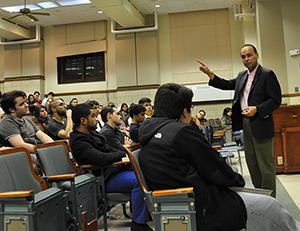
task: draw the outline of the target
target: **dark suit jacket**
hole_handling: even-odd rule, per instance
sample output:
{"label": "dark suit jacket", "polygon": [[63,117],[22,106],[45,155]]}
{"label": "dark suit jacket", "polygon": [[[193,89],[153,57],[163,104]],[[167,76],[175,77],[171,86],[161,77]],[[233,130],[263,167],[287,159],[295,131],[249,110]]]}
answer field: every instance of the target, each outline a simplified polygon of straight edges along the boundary
{"label": "dark suit jacket", "polygon": [[[248,99],[248,106],[256,106],[258,112],[252,117],[250,117],[250,123],[253,135],[257,140],[261,140],[270,138],[274,137],[274,124],[272,114],[273,111],[280,106],[281,102],[281,91],[279,83],[275,74],[272,70],[259,66],[254,77],[250,91]],[[240,72],[236,78],[231,80],[226,80],[216,76],[215,75],[214,79],[209,81],[209,85],[220,89],[227,90],[235,90],[232,108],[232,121],[233,131],[237,131],[242,129],[242,119],[243,117],[241,113],[240,99],[244,90],[247,81],[248,75],[246,70],[241,72]]]}

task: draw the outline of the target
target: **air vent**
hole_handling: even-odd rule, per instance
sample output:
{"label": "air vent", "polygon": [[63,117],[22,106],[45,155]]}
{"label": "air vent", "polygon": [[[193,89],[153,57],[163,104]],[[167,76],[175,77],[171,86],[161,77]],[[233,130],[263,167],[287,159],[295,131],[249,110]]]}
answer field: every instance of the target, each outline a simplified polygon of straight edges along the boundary
{"label": "air vent", "polygon": [[153,31],[158,30],[158,17],[156,12],[152,13],[154,14],[144,16],[145,20],[145,26],[141,27],[128,28],[124,28],[120,25],[112,20],[111,23],[111,32],[114,34],[118,34],[133,33],[138,32]]}

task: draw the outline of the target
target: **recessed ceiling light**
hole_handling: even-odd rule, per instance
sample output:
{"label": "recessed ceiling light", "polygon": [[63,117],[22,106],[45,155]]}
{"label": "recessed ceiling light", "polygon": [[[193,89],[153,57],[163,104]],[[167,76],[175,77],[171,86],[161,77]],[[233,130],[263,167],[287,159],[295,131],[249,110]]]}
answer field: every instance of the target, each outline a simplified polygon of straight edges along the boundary
{"label": "recessed ceiling light", "polygon": [[56,3],[52,2],[40,2],[36,4],[45,9],[58,7],[58,5]]}
{"label": "recessed ceiling light", "polygon": [[100,14],[102,14],[104,12],[100,10],[100,11],[97,12]]}
{"label": "recessed ceiling light", "polygon": [[[22,10],[24,7],[24,5],[15,5],[17,6],[12,6],[4,7],[0,8],[2,9],[9,12],[19,12],[21,8]],[[40,7],[34,4],[29,4],[25,6],[27,7],[25,8],[29,8],[31,10],[37,10],[41,9]]]}
{"label": "recessed ceiling light", "polygon": [[155,5],[156,8],[160,8],[160,5],[158,4]]}
{"label": "recessed ceiling light", "polygon": [[91,3],[91,1],[89,0],[57,0],[57,4],[58,3],[62,6],[70,6],[74,5],[87,4]]}

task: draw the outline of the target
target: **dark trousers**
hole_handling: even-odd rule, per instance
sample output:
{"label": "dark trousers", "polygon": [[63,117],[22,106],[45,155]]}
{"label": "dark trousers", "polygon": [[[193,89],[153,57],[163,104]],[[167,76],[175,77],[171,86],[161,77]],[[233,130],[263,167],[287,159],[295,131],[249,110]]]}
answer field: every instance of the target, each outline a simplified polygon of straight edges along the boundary
{"label": "dark trousers", "polygon": [[146,224],[149,219],[149,214],[142,190],[141,190],[137,180],[134,172],[132,171],[124,171],[119,173],[118,173],[109,178],[107,182],[106,183],[106,192],[116,192],[131,193],[131,204],[132,208],[133,220],[137,223],[142,224]]}
{"label": "dark trousers", "polygon": [[255,188],[260,188],[269,189],[273,191],[272,196],[275,197],[276,193],[276,172],[274,158],[274,149],[273,138],[261,140],[256,140],[253,136],[250,125],[250,119],[245,117],[244,117],[243,121],[244,141],[244,147],[246,160],[247,164],[250,174],[252,182]]}

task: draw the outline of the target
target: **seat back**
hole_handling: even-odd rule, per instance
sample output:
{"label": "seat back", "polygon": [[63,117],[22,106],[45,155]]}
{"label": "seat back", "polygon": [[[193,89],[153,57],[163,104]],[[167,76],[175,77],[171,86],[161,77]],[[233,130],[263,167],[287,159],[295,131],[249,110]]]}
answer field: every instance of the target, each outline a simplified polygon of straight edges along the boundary
{"label": "seat back", "polygon": [[140,186],[144,193],[145,198],[147,206],[152,217],[153,219],[153,212],[154,210],[152,196],[151,191],[149,191],[149,190],[142,172],[139,162],[139,157],[140,149],[138,149],[132,152],[129,149],[127,153],[131,163],[131,165],[134,171]]}
{"label": "seat back", "polygon": [[221,120],[222,119],[218,118],[213,119],[215,120],[215,123],[218,130],[221,130],[223,127],[221,121]]}
{"label": "seat back", "polygon": [[[91,174],[82,174],[75,177],[73,182],[66,181],[60,184],[59,183],[59,187],[64,189],[68,195],[68,202],[71,209],[72,214],[76,217],[77,221],[81,222],[81,215],[82,211],[86,211],[87,213],[86,217],[88,222],[97,218],[97,191],[96,178]],[[43,172],[46,176],[61,175],[73,173],[79,173],[70,158],[69,150],[66,142],[62,141],[57,141],[50,143],[37,145],[36,148],[37,157],[41,165]]]}
{"label": "seat back", "polygon": [[128,156],[137,178],[141,188],[142,189],[144,193],[146,193],[148,192],[148,188],[144,177],[142,173],[142,171],[139,162],[139,157],[140,149],[138,149],[132,152],[128,150]]}
{"label": "seat back", "polygon": [[[0,182],[0,192],[5,193],[10,192],[12,196],[9,198],[5,198],[2,194],[0,205],[0,230],[16,230],[37,231],[41,230],[46,231],[65,231],[65,214],[66,210],[65,206],[65,202],[62,191],[57,188],[53,188],[47,189],[47,185],[45,181],[35,174],[30,152],[29,154],[25,148],[15,148],[11,149],[0,151],[0,172],[2,180]],[[25,195],[27,191],[31,191],[32,189],[34,191],[34,195]]]}
{"label": "seat back", "polygon": [[33,163],[30,154],[25,148],[15,148],[11,149],[4,150],[0,152],[0,175],[2,179],[0,182],[0,191],[7,191],[32,190],[37,193],[47,188],[47,185],[45,181],[35,174],[35,171],[33,167]]}
{"label": "seat back", "polygon": [[72,167],[72,163],[69,158],[69,151],[67,146],[65,142],[63,141],[56,141],[54,142],[45,144],[41,144],[37,145],[36,150],[37,157],[40,163],[43,170],[44,174],[48,176],[55,175],[74,173],[76,172],[75,168]]}
{"label": "seat back", "polygon": [[196,231],[196,215],[194,198],[193,189],[192,187],[186,188],[159,190],[150,191],[147,186],[141,169],[139,163],[139,158],[140,150],[136,150],[132,152],[128,150],[128,156],[130,160],[135,173],[141,187],[144,192],[145,197],[148,208],[153,220],[155,227],[155,231],[166,231],[170,230],[175,231]]}

